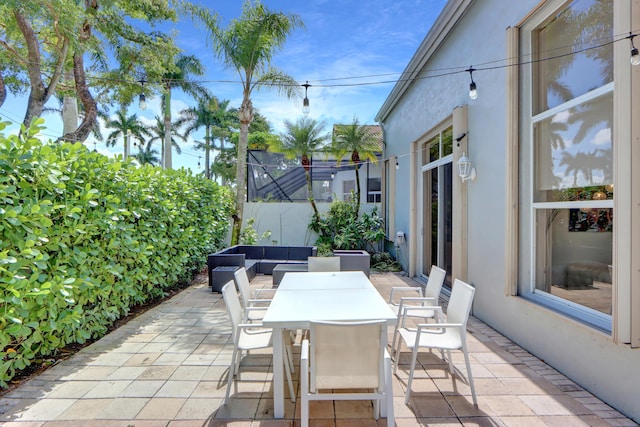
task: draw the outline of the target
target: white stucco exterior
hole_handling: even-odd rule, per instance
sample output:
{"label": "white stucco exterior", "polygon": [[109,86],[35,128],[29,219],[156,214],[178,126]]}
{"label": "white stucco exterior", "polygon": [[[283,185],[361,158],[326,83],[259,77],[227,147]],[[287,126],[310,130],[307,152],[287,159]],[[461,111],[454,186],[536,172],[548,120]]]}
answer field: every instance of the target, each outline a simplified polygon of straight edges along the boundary
{"label": "white stucco exterior", "polygon": [[[507,28],[517,26],[533,11],[548,2],[536,0],[507,1],[503,0],[451,0],[406,69],[424,69],[418,74],[421,78],[398,84],[379,112],[377,119],[383,127],[386,147],[385,158],[397,157],[399,167],[387,191],[395,193],[395,200],[388,210],[394,210],[392,229],[405,232],[407,243],[401,249],[401,263],[410,273],[417,245],[424,236],[415,223],[417,193],[413,184],[419,171],[414,147],[437,125],[451,118],[457,108],[466,107],[467,120],[466,153],[476,167],[478,178],[461,185],[454,171],[454,194],[460,188],[458,206],[466,209],[465,266],[454,266],[454,271],[466,271],[466,277],[458,277],[471,283],[477,290],[473,307],[474,315],[635,421],[640,421],[640,349],[615,339],[612,334],[600,331],[527,299],[509,294],[508,289],[515,289],[508,261],[514,254],[507,252],[509,246],[509,189],[515,184],[510,182],[508,148],[509,83]],[[468,98],[469,73],[448,73],[451,69],[479,68],[483,63],[487,69],[473,74],[480,95],[475,101]],[[632,21],[631,28],[640,28],[640,3],[624,0],[615,0],[616,7],[628,8],[632,13],[622,14]],[[636,289],[633,283],[621,287],[622,280],[633,280],[633,273],[620,273],[618,286],[622,289]],[[619,52],[628,52],[628,44],[616,50],[616,67],[629,67],[628,58],[619,64]],[[632,266],[621,256],[616,265],[622,272],[631,270]],[[517,246],[531,245],[531,236],[519,235]],[[456,159],[460,156],[457,146],[453,151]],[[628,121],[620,125],[631,128],[632,124]],[[520,283],[527,275],[520,271]],[[616,84],[616,90],[629,91]],[[637,225],[640,219],[636,217],[632,222]],[[614,146],[624,142],[616,139]],[[624,187],[619,181],[615,188]],[[454,126],[454,138],[458,137]]]}

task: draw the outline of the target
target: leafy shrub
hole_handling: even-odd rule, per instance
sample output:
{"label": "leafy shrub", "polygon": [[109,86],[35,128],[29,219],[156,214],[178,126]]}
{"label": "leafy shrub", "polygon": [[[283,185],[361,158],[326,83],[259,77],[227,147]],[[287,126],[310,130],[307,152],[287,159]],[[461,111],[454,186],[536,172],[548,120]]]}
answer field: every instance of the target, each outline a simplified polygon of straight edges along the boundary
{"label": "leafy shrub", "polygon": [[[247,226],[241,231],[239,239],[239,243],[243,245],[255,245],[258,241],[258,236],[257,232],[254,227],[255,222],[255,218],[249,218],[247,221]],[[271,237],[271,231],[267,230],[261,236],[260,240],[265,240]]]}
{"label": "leafy shrub", "polygon": [[[49,355],[70,343],[80,343],[104,335],[112,322],[127,313],[131,307],[165,294],[165,290],[187,280],[204,266],[207,254],[218,249],[223,243],[232,206],[232,197],[227,189],[184,170],[163,170],[149,166],[137,168],[131,162],[111,159],[88,150],[81,144],[43,144],[35,138],[43,122],[39,120],[29,129],[23,129],[23,137],[0,135],[0,386],[4,386],[19,371],[30,365],[38,357]],[[0,131],[5,129],[7,123],[0,123]]]}
{"label": "leafy shrub", "polygon": [[326,253],[333,249],[345,249],[349,250],[362,249],[373,253],[377,252],[377,245],[384,237],[383,219],[377,215],[377,207],[370,214],[364,213],[358,217],[356,202],[337,201],[332,203],[326,215],[312,218],[309,228],[317,233],[319,237],[316,243],[319,254]]}
{"label": "leafy shrub", "polygon": [[371,255],[371,268],[376,271],[385,271],[397,272],[402,271],[402,267],[399,262],[394,259],[390,253],[386,252],[379,252]]}

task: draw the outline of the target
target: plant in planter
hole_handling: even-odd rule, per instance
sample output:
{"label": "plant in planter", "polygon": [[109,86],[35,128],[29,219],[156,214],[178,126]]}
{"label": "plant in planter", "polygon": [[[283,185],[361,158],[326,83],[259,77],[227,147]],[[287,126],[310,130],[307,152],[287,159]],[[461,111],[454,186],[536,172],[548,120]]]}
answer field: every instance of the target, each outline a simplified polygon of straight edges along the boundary
{"label": "plant in planter", "polygon": [[370,214],[364,213],[359,216],[357,207],[355,202],[335,201],[331,206],[326,215],[314,217],[309,225],[310,229],[316,232],[319,236],[316,244],[319,254],[328,254],[334,249],[354,250],[359,249],[366,250],[371,253],[377,252],[377,248],[384,237],[383,219],[377,215],[377,207]]}

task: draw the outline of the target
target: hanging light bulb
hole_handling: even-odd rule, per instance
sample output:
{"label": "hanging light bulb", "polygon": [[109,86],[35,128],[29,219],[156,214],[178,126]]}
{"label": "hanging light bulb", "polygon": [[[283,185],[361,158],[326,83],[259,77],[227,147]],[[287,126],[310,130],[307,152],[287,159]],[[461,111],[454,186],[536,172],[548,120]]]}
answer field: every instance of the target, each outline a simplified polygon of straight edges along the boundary
{"label": "hanging light bulb", "polygon": [[145,110],[146,108],[146,97],[144,93],[143,94],[144,87],[144,83],[145,85],[146,81],[143,76],[138,82],[141,84],[141,92],[139,96],[139,103],[138,105],[141,110]]}
{"label": "hanging light bulb", "polygon": [[632,46],[630,53],[631,57],[630,58],[630,63],[633,65],[640,65],[640,55],[638,49],[634,46],[633,39],[635,35],[630,33],[630,35],[626,38],[629,38],[631,43],[631,48]]}
{"label": "hanging light bulb", "polygon": [[464,70],[470,73],[471,82],[469,88],[469,95],[470,99],[474,100],[477,99],[478,95],[477,88],[476,84],[473,79],[473,71],[475,71],[476,70],[472,67],[468,68],[470,69]]}
{"label": "hanging light bulb", "polygon": [[141,110],[145,110],[146,108],[146,98],[144,94],[142,92],[139,96],[139,107]]}
{"label": "hanging light bulb", "polygon": [[305,89],[305,96],[303,100],[303,114],[306,118],[308,115],[310,111],[309,100],[307,96],[307,93],[308,87],[312,86],[307,81],[306,83],[302,85]]}
{"label": "hanging light bulb", "polygon": [[201,166],[200,160],[201,158],[199,155],[198,160],[197,167],[200,168]]}

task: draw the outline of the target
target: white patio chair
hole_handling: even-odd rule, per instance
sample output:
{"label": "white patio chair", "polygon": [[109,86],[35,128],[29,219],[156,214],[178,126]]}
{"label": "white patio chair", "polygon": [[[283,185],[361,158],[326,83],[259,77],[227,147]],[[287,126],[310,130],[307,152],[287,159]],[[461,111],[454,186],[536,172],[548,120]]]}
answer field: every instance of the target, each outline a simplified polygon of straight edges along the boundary
{"label": "white patio chair", "polygon": [[[423,318],[425,322],[429,319],[435,318],[437,311],[428,307],[438,306],[441,291],[446,275],[446,271],[434,265],[432,265],[426,286],[424,288],[420,287],[405,286],[399,287],[392,287],[389,299],[389,305],[398,316],[391,345],[391,349],[395,349],[399,329],[403,324],[403,313],[406,307],[415,307],[409,310],[408,316],[412,317]],[[398,292],[406,294],[406,292],[418,293],[421,296],[409,297],[397,297]],[[395,353],[391,356],[395,358]],[[407,317],[404,317],[405,322]]]}
{"label": "white patio chair", "polygon": [[369,321],[367,322],[311,322],[310,327],[310,340],[304,340],[301,355],[300,381],[301,391],[301,427],[309,427],[309,401],[314,400],[374,400],[374,419],[387,415],[387,427],[395,426],[390,357],[386,349],[386,321]]}
{"label": "white patio chair", "polygon": [[335,256],[333,257],[308,257],[308,272],[336,272],[340,271],[340,257]]}
{"label": "white patio chair", "polygon": [[[463,351],[467,373],[467,378],[472,394],[473,402],[477,407],[477,401],[466,344],[466,327],[475,291],[473,287],[462,281],[455,279],[447,309],[446,323],[430,323],[420,324],[415,328],[399,327],[399,334],[402,339],[398,341],[395,353],[399,355],[400,341],[404,341],[406,345],[412,352],[410,369],[405,400],[406,405],[409,401],[411,387],[418,353],[420,348],[433,348],[442,350],[446,352],[451,374],[456,375],[450,352],[452,350],[459,350]],[[398,363],[397,357],[393,373],[397,373]],[[437,311],[441,310],[440,306],[432,308]]]}
{"label": "white patio chair", "polygon": [[[247,317],[245,320],[251,321],[256,320],[261,320],[264,315],[264,310],[258,310],[248,309],[251,307],[266,307],[271,303],[271,298],[263,297],[261,296],[267,294],[267,292],[261,292],[264,290],[255,290],[257,291],[252,293],[248,276],[244,267],[242,267],[234,272],[234,279],[241,296],[241,301]],[[268,290],[265,289],[264,291],[276,291],[276,289]],[[274,295],[271,292],[271,297]]]}
{"label": "white patio chair", "polygon": [[[242,267],[234,272],[235,282],[240,292],[244,315],[243,322],[251,323],[256,321],[261,322],[266,312],[266,309],[272,300],[264,298],[258,298],[263,292],[257,292],[263,290],[257,290],[252,294],[250,284],[245,268]],[[295,372],[295,364],[293,358],[293,343],[295,340],[295,331],[283,335],[285,347],[285,353],[289,366],[289,372]],[[277,289],[267,289],[264,291],[277,291]]]}
{"label": "white patio chair", "polygon": [[[229,397],[231,386],[236,375],[239,371],[243,351],[247,351],[272,347],[272,329],[262,327],[261,323],[244,323],[244,313],[233,281],[230,281],[222,287],[222,293],[226,308],[232,324],[232,339],[234,343],[234,347],[231,362],[229,367],[228,380],[224,403],[227,404]],[[285,366],[285,371],[292,401],[295,401],[295,394],[291,377],[289,366]]]}
{"label": "white patio chair", "polygon": [[[241,301],[245,315],[243,321],[251,323],[257,321],[261,322],[272,299],[260,298],[264,291],[277,291],[277,289],[259,289],[252,293],[248,276],[243,266],[234,272],[235,282],[240,292],[241,297]],[[289,333],[283,335],[285,346],[285,352],[289,366],[290,373],[295,371],[295,364],[293,360],[293,343],[295,340],[294,330]]]}

